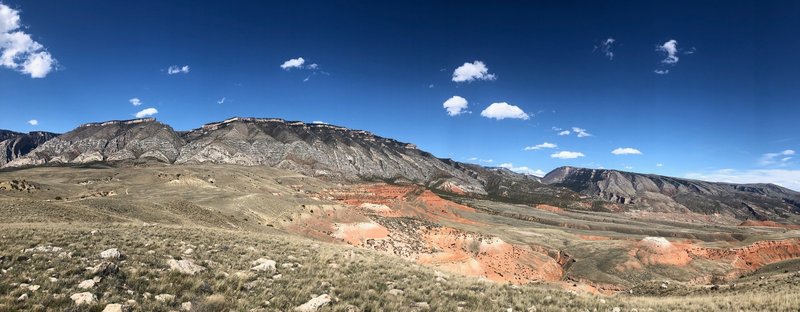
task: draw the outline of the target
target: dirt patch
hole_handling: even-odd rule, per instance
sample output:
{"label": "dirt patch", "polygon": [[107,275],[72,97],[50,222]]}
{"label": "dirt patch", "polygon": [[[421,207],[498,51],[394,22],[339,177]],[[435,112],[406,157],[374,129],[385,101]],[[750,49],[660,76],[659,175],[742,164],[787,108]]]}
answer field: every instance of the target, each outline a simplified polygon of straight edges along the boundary
{"label": "dirt patch", "polygon": [[785,239],[787,240],[765,241],[760,241],[744,247],[725,249],[696,247],[688,249],[689,253],[694,256],[702,257],[714,260],[723,260],[730,263],[735,267],[744,271],[752,271],[768,264],[800,257],[800,239]]}
{"label": "dirt patch", "polygon": [[542,210],[556,213],[560,212],[564,212],[563,211],[561,208],[554,206],[543,204],[538,204],[540,205],[536,205],[535,208]]}
{"label": "dirt patch", "polygon": [[431,265],[448,271],[470,276],[482,276],[495,281],[509,282],[520,284],[536,281],[556,281],[560,279],[563,273],[561,266],[552,258],[536,251],[532,247],[510,244],[497,237],[465,232],[451,228],[443,227],[426,231],[422,236],[425,244],[432,247],[436,252],[428,254],[420,254],[417,260],[419,263]]}
{"label": "dirt patch", "polygon": [[360,245],[368,239],[383,239],[388,237],[389,230],[379,224],[372,222],[360,222],[362,223],[334,224],[335,231],[330,235],[335,238],[340,239],[352,245]]}

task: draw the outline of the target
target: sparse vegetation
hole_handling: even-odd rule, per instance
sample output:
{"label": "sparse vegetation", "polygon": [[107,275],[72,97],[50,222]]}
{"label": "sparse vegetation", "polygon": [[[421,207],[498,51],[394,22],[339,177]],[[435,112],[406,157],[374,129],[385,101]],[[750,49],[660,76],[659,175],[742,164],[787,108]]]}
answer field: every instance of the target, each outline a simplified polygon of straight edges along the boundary
{"label": "sparse vegetation", "polygon": [[[778,279],[758,280],[764,286],[746,285],[713,293],[675,297],[637,297],[631,296],[601,297],[530,285],[514,286],[455,276],[441,279],[430,269],[376,253],[346,246],[322,244],[281,234],[248,233],[206,228],[182,228],[162,226],[40,224],[42,225],[4,226],[1,230],[0,311],[99,311],[107,304],[118,303],[137,311],[164,311],[179,310],[184,302],[192,302],[193,311],[223,311],[229,309],[240,311],[287,311],[306,302],[315,295],[330,294],[334,301],[319,311],[395,311],[414,310],[415,302],[426,302],[434,311],[454,311],[461,307],[467,311],[497,311],[511,308],[515,311],[537,311],[588,310],[607,311],[619,306],[622,311],[643,310],[669,311],[792,310],[799,304],[796,293],[800,288],[800,275],[792,272]],[[86,269],[104,263],[98,254],[108,248],[118,248],[124,256],[115,262],[119,267],[118,272],[106,274],[90,291],[98,298],[93,305],[76,306],[69,296],[84,291],[76,288],[80,282],[98,275]],[[207,269],[193,276],[169,270],[166,262],[170,259],[190,259]],[[270,258],[278,262],[278,272],[269,274],[251,271],[251,262],[260,258]],[[51,246],[63,248],[59,253],[22,252],[38,246]],[[161,294],[175,295],[174,300],[160,301],[154,298]],[[402,295],[387,294],[390,289],[402,289]],[[32,284],[41,287],[34,291],[30,291]],[[16,300],[27,293],[26,301]]]}
{"label": "sparse vegetation", "polygon": [[[399,203],[386,202],[387,215],[363,215],[358,205],[349,208],[328,197],[331,189],[348,187],[271,168],[224,166],[151,166],[130,168],[38,168],[0,173],[4,180],[24,180],[39,187],[30,193],[11,190],[0,194],[0,311],[102,311],[107,304],[118,304],[133,311],[180,311],[191,305],[191,311],[289,311],[317,296],[330,295],[332,300],[319,311],[410,311],[428,308],[432,311],[504,311],[510,307],[515,311],[585,311],[634,311],[791,310],[796,301],[800,268],[778,262],[734,281],[716,278],[730,272],[723,262],[696,261],[689,267],[652,266],[638,270],[619,271],[617,266],[630,257],[630,245],[646,235],[670,237],[674,234],[709,245],[730,246],[729,241],[741,240],[739,246],[767,239],[780,239],[797,236],[780,228],[750,228],[734,226],[713,226],[668,220],[646,220],[618,214],[569,209],[549,211],[529,205],[504,203],[449,194],[445,199],[427,196],[438,209],[425,206],[420,198],[426,191],[421,187],[408,194],[397,188],[386,188],[386,196],[400,196]],[[421,231],[453,228],[452,235],[463,235],[466,258],[486,258],[499,241],[537,248],[534,253],[549,261],[568,261],[561,281],[512,285],[450,273],[399,258],[405,253],[378,252],[348,245],[322,243],[333,241],[324,222],[365,222],[369,220],[386,227],[401,250],[432,254],[450,252],[448,245],[427,245]],[[276,260],[275,270],[253,271],[254,261],[261,259]],[[617,292],[605,290],[606,295],[592,295],[592,283],[618,286]],[[195,265],[192,276],[170,269],[173,262]],[[123,254],[119,259],[102,259],[99,253],[115,247]],[[443,203],[448,198],[473,208],[453,211]],[[702,274],[707,274],[718,287],[691,282]],[[367,235],[356,238],[378,247],[391,246]],[[398,207],[433,215],[395,215]],[[78,294],[94,303],[77,306],[72,296]],[[378,204],[383,198],[370,192],[355,192],[352,196],[367,195]],[[308,233],[297,229],[299,222],[308,222]],[[663,280],[673,281],[667,288],[660,287]]]}

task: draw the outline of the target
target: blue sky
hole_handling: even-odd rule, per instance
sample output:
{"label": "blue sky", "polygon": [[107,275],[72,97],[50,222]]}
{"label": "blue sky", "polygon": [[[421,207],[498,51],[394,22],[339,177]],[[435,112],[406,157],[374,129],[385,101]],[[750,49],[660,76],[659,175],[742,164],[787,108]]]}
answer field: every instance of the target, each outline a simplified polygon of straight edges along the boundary
{"label": "blue sky", "polygon": [[502,3],[413,1],[391,4],[366,1],[298,1],[279,3],[176,1],[2,1],[5,11],[0,10],[0,108],[0,128],[21,131],[43,130],[65,132],[84,122],[134,118],[137,112],[154,109],[154,117],[181,131],[233,116],[279,117],[291,120],[320,121],[364,130],[416,144],[438,156],[541,174],[562,165],[616,169],[733,182],[772,182],[800,190],[800,165],[794,151],[800,151],[800,135],[796,120],[800,113],[800,58],[796,57],[800,47],[800,3],[793,1],[672,1],[668,3],[643,1]]}

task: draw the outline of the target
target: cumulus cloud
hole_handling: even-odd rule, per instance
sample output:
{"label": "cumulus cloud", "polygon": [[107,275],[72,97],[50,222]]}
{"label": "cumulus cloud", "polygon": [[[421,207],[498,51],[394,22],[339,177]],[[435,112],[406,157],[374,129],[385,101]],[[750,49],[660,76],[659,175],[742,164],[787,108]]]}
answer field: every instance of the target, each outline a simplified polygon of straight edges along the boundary
{"label": "cumulus cloud", "polygon": [[662,167],[665,166],[661,163],[657,163],[656,166],[658,167]]}
{"label": "cumulus cloud", "polygon": [[530,118],[528,114],[523,111],[522,109],[517,106],[509,104],[505,102],[501,102],[499,103],[493,103],[481,112],[481,116],[488,118],[492,118],[498,120],[507,119],[505,118],[514,119],[518,119],[527,120]]}
{"label": "cumulus cloud", "polygon": [[144,103],[138,98],[136,97],[129,99],[129,102],[134,106],[138,106]]}
{"label": "cumulus cloud", "polygon": [[551,155],[551,158],[566,159],[573,159],[586,156],[583,153],[579,152],[565,151],[561,151]]}
{"label": "cumulus cloud", "polygon": [[452,81],[457,82],[469,82],[477,80],[496,80],[496,75],[488,73],[488,67],[481,61],[476,60],[472,63],[466,62],[461,66],[455,69],[452,75]]}
{"label": "cumulus cloud", "polygon": [[303,82],[309,82],[313,76],[320,75],[324,75],[328,76],[330,73],[321,70],[321,66],[317,63],[313,63],[306,65],[306,61],[303,57],[299,57],[294,59],[289,59],[279,66],[279,67],[287,71],[289,71],[293,69],[308,70],[312,72],[303,79]]}
{"label": "cumulus cloud", "polygon": [[566,136],[571,134],[571,131],[569,130],[565,130],[558,132],[558,135],[561,136]]}
{"label": "cumulus cloud", "polygon": [[543,170],[539,169],[532,169],[526,166],[522,166],[518,167],[513,166],[513,163],[503,163],[499,165],[499,167],[508,169],[515,172],[524,174],[533,175],[541,177],[545,175],[546,174]]}
{"label": "cumulus cloud", "polygon": [[616,40],[613,38],[608,38],[599,44],[595,46],[595,51],[598,51],[602,53],[606,57],[610,60],[613,60],[614,56],[614,52],[612,50],[613,45]]}
{"label": "cumulus cloud", "polygon": [[157,109],[153,108],[147,108],[140,111],[135,114],[136,118],[142,118],[154,115],[158,113]]}
{"label": "cumulus cloud", "polygon": [[674,66],[680,61],[678,55],[682,53],[682,54],[689,55],[695,53],[696,49],[693,47],[687,50],[683,50],[678,48],[678,43],[675,39],[670,39],[664,43],[656,46],[656,51],[665,58],[661,60],[661,66],[653,71],[655,73],[661,75],[669,74],[670,70],[664,67]]}
{"label": "cumulus cloud", "polygon": [[578,127],[574,127],[573,126],[572,131],[578,135],[576,136],[580,138],[592,136],[590,133],[588,133],[586,129],[583,129]]}
{"label": "cumulus cloud", "polygon": [[38,120],[36,119],[32,119],[27,122],[27,123],[33,126],[35,126],[39,124]]}
{"label": "cumulus cloud", "polygon": [[43,45],[32,39],[30,35],[20,30],[21,26],[20,21],[19,11],[15,10],[4,4],[0,3],[0,66],[6,67],[31,76],[31,78],[44,78],[55,69],[56,61],[49,52],[46,51]]}
{"label": "cumulus cloud", "polygon": [[172,65],[167,69],[167,73],[170,75],[181,74],[186,74],[190,72],[190,68],[188,65],[180,66],[176,65]]}
{"label": "cumulus cloud", "polygon": [[226,97],[225,97],[221,98],[221,99],[217,101],[217,104],[224,104],[226,100]]}
{"label": "cumulus cloud", "polygon": [[759,159],[758,163],[763,166],[784,166],[789,165],[789,161],[794,158],[793,157],[796,153],[794,150],[788,149],[783,151],[774,153],[767,153],[763,154],[761,158]]}
{"label": "cumulus cloud", "polygon": [[461,114],[465,112],[468,106],[468,101],[464,98],[460,96],[453,96],[447,100],[443,103],[443,107],[446,109],[449,116],[456,116]]}
{"label": "cumulus cloud", "polygon": [[800,192],[800,170],[768,169],[741,170],[731,169],[722,169],[716,171],[696,173],[690,173],[686,174],[685,178],[695,179],[718,182],[737,183],[771,183],[795,190]]}
{"label": "cumulus cloud", "polygon": [[528,151],[529,150],[550,149],[557,148],[557,145],[553,143],[545,142],[544,143],[533,146],[529,146],[524,148],[524,150]]}
{"label": "cumulus cloud", "polygon": [[640,155],[642,154],[638,149],[627,147],[623,148],[617,148],[610,152],[615,155]]}
{"label": "cumulus cloud", "polygon": [[673,39],[671,39],[661,45],[657,46],[656,50],[662,53],[666,57],[660,62],[667,64],[674,64],[678,63],[679,59],[677,55],[678,54],[677,41]]}
{"label": "cumulus cloud", "polygon": [[299,57],[297,58],[288,60],[283,63],[280,67],[285,70],[289,70],[293,68],[302,68],[305,62],[305,58]]}

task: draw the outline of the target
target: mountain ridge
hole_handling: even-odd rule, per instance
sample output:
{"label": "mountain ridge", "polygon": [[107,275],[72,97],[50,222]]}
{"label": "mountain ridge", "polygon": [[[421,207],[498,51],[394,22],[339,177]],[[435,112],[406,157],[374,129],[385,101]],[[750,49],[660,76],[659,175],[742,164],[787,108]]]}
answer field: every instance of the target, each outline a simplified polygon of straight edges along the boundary
{"label": "mountain ridge", "polygon": [[[614,170],[581,168],[566,166],[557,168],[540,178],[497,167],[487,167],[436,157],[412,144],[376,135],[371,132],[327,124],[292,121],[276,118],[234,117],[209,123],[188,131],[177,131],[153,118],[108,121],[84,124],[64,134],[50,138],[27,153],[9,161],[1,168],[17,168],[47,165],[66,165],[137,160],[153,160],[168,164],[226,164],[250,166],[266,166],[290,170],[309,176],[356,181],[410,182],[451,193],[473,196],[483,196],[524,204],[558,204],[575,209],[629,210],[642,209],[658,212],[690,212],[707,214],[720,213],[740,219],[781,219],[800,212],[800,193],[772,184],[736,184],[702,181]],[[598,206],[592,201],[605,202]]]}

